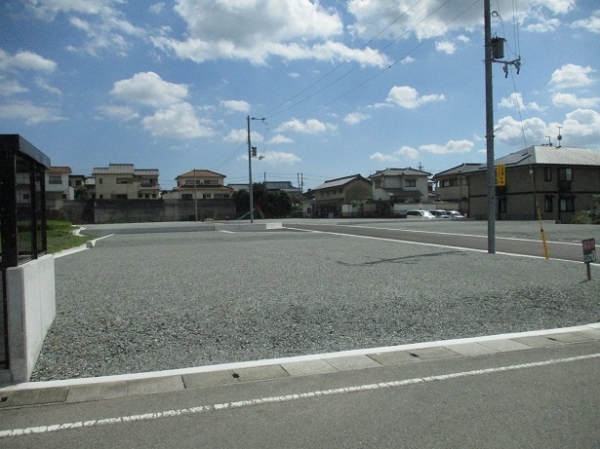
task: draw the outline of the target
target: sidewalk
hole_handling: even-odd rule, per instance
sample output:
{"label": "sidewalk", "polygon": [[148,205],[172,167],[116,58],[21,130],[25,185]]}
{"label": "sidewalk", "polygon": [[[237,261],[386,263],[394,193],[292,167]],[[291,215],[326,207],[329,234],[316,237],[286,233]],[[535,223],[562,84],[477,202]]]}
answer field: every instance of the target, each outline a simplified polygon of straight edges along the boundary
{"label": "sidewalk", "polygon": [[0,410],[5,409],[46,404],[73,403],[146,395],[269,380],[279,378],[290,378],[372,368],[409,363],[421,363],[431,360],[485,355],[549,347],[555,347],[579,343],[600,341],[600,322],[587,325],[565,328],[434,342],[315,355],[227,364],[153,372],[101,377],[25,383],[0,389]]}

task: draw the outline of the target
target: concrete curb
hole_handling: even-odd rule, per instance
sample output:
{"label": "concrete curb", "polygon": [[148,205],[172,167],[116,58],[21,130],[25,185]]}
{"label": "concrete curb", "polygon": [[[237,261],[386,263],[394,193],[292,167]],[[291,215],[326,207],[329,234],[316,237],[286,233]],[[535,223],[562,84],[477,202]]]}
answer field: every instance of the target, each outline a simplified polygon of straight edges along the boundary
{"label": "concrete curb", "polygon": [[454,357],[468,357],[589,342],[600,342],[600,322],[586,325],[564,328],[451,340],[347,351],[332,353],[187,368],[154,372],[40,382],[33,382],[0,388],[0,409],[54,403],[72,403],[170,392],[267,380],[276,378],[326,374],[349,370],[364,369],[407,363],[416,363]]}

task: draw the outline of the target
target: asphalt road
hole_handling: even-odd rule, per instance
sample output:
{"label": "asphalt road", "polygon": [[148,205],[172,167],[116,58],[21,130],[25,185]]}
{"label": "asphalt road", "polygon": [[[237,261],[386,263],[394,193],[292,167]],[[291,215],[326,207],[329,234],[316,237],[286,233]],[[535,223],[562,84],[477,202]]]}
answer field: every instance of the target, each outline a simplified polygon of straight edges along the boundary
{"label": "asphalt road", "polygon": [[306,376],[135,397],[7,410],[1,415],[0,434],[3,429],[27,429],[27,435],[9,431],[10,435],[0,439],[3,448],[160,448],[394,448],[520,448],[571,449],[600,447],[598,370],[600,357],[600,342],[472,357],[460,357],[414,364],[410,363],[322,375]]}
{"label": "asphalt road", "polygon": [[[482,235],[483,228],[487,231],[487,222],[477,222],[455,221],[440,223],[429,223],[429,219],[420,221],[406,221],[398,222],[393,225],[389,223],[360,223],[355,221],[349,224],[338,222],[329,224],[324,222],[318,223],[303,222],[285,224],[285,228],[319,232],[336,233],[350,235],[428,244],[448,247],[465,248],[488,252],[489,244],[489,239],[487,235]],[[495,252],[540,257],[545,257],[545,253],[539,225],[535,222],[518,223],[510,223],[506,226],[496,225],[500,228],[501,234],[495,236]],[[549,257],[553,259],[576,261],[583,261],[581,241],[576,241],[578,232],[582,239],[594,237],[586,237],[589,233],[598,235],[598,230],[594,228],[578,228],[574,225],[557,225],[563,228],[559,234],[563,237],[566,231],[572,235],[571,241],[557,241],[552,231],[548,232],[544,230]],[[527,238],[507,236],[507,229],[516,229],[528,225]],[[546,228],[557,229],[555,224],[545,223]],[[537,232],[536,236],[531,234]]]}

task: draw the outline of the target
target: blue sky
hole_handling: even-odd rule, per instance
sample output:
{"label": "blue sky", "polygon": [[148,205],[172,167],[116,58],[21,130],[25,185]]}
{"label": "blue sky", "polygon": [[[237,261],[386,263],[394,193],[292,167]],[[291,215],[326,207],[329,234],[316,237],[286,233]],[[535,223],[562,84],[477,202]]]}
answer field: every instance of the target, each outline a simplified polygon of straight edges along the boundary
{"label": "blue sky", "polygon": [[[358,173],[367,176],[388,167],[417,167],[434,174],[465,162],[485,162],[485,101],[482,0],[186,0],[147,2],[116,0],[5,0],[0,7],[0,133],[21,134],[50,157],[53,165],[68,165],[76,174],[91,175],[93,168],[115,163],[134,163],[136,168],[159,168],[161,188],[173,189],[176,176],[197,167],[226,174],[225,183],[248,182],[246,116],[267,119],[251,122],[252,144],[264,158],[252,160],[255,181],[296,181],[301,172],[305,189],[319,185],[325,180]],[[506,38],[505,59],[522,58],[520,75],[511,66],[506,79],[501,64],[494,64],[495,155],[499,157],[533,144],[556,143],[560,127],[564,145],[600,149],[600,3],[595,0],[492,0],[492,34]]]}

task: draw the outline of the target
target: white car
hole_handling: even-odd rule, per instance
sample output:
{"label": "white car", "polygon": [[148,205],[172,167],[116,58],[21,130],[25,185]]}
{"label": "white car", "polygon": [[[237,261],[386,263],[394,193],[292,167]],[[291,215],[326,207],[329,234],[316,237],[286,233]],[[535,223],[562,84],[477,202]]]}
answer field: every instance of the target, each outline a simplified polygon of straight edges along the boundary
{"label": "white car", "polygon": [[426,210],[408,210],[407,213],[407,218],[418,218],[429,219],[433,219],[436,217],[428,211]]}

